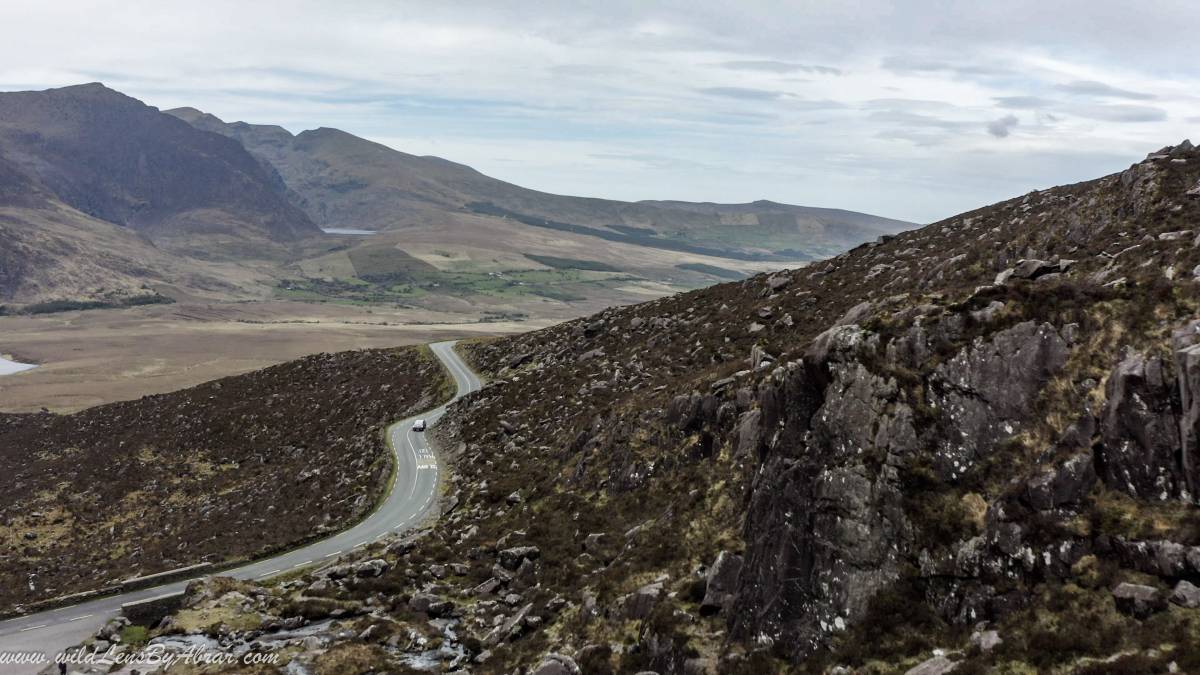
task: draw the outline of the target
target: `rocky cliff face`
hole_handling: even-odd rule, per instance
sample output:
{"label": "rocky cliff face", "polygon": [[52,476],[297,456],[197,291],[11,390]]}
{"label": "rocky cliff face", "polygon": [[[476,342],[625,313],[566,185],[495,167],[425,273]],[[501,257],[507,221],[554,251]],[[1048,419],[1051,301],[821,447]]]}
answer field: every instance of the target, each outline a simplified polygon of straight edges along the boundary
{"label": "rocky cliff face", "polygon": [[[351,608],[296,658],[309,666],[365,648],[376,670],[430,656],[440,666],[491,672],[530,668],[540,673],[585,672],[1136,672],[1199,671],[1200,523],[1196,500],[1199,287],[1200,152],[1182,143],[1110,178],[1039,192],[879,241],[815,265],[606,312],[534,333],[464,347],[476,364],[494,378],[483,391],[455,405],[440,432],[454,468],[443,517],[415,540],[362,553],[389,566],[378,586],[339,579],[330,569],[266,592],[273,617],[285,622],[300,611],[286,602],[321,594]],[[438,626],[442,650],[433,655],[414,634]],[[238,637],[208,626],[201,631],[233,646]],[[308,605],[302,621],[330,618]]]}

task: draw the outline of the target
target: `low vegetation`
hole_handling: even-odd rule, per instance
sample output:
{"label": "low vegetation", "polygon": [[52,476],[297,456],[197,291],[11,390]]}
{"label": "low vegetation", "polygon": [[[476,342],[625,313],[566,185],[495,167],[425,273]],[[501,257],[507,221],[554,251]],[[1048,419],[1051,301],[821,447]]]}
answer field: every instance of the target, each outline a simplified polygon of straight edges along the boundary
{"label": "low vegetation", "polygon": [[323,354],[172,393],[91,408],[72,415],[0,415],[0,472],[9,477],[0,500],[0,608],[96,589],[124,579],[206,562],[216,564],[260,556],[339,529],[368,514],[391,474],[391,459],[380,433],[387,425],[447,397],[446,375],[435,359],[425,351],[408,348]]}

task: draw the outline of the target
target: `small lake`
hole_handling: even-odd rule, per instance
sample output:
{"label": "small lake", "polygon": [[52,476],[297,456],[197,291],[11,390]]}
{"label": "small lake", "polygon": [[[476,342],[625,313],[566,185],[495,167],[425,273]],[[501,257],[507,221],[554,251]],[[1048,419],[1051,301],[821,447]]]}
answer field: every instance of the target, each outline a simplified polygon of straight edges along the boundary
{"label": "small lake", "polygon": [[376,234],[378,231],[349,228],[321,228],[324,233],[329,234],[346,235],[367,236]]}
{"label": "small lake", "polygon": [[36,365],[20,363],[0,357],[0,376],[18,373],[38,367]]}

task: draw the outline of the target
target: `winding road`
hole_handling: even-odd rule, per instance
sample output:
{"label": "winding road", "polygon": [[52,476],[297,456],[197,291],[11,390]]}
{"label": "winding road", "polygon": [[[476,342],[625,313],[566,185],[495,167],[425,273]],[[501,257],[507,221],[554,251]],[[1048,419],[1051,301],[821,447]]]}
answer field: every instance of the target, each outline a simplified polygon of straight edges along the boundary
{"label": "winding road", "polygon": [[[430,426],[445,413],[447,404],[393,424],[388,431],[396,463],[395,477],[386,500],[374,513],[353,527],[308,546],[218,573],[241,579],[264,579],[299,568],[324,564],[339,555],[387,536],[417,527],[436,505],[440,464],[422,434],[411,431],[415,419],[425,419]],[[43,652],[51,657],[90,636],[108,620],[119,613],[122,604],[180,592],[188,585],[186,580],[99,599],[0,622],[0,652]],[[453,377],[457,390],[453,400],[479,389],[482,383],[454,351],[455,341],[430,344],[433,352]],[[36,672],[42,667],[19,667],[0,664],[0,673]]]}

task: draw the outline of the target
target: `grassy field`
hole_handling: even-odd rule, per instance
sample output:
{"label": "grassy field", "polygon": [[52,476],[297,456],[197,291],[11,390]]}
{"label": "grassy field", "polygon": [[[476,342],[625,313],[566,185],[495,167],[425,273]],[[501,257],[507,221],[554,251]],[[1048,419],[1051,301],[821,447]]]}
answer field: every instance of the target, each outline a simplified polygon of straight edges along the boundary
{"label": "grassy field", "polygon": [[38,368],[13,375],[0,376],[0,412],[33,412],[45,407],[58,412],[76,411],[94,405],[172,391],[217,378],[258,369],[314,353],[406,345],[476,335],[490,335],[536,328],[547,324],[505,307],[447,311],[275,300],[269,302],[199,303],[186,302],[119,310],[69,312],[34,316],[0,316],[3,352],[22,362],[37,364]]}
{"label": "grassy field", "polygon": [[640,278],[618,272],[586,270],[567,267],[560,268],[519,270],[503,272],[445,271],[421,263],[392,274],[375,274],[365,278],[311,278],[291,279],[280,282],[278,290],[279,297],[296,300],[334,302],[365,305],[372,304],[409,304],[415,300],[439,295],[460,298],[486,297],[516,301],[538,297],[565,302],[584,301],[594,289],[615,288]]}

